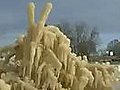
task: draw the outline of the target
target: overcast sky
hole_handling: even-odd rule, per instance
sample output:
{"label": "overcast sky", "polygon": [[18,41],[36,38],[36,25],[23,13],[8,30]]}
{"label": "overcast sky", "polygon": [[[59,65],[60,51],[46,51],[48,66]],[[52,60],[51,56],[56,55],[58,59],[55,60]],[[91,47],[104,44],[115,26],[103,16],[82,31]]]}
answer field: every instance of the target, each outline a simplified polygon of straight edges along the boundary
{"label": "overcast sky", "polygon": [[[66,20],[73,23],[76,22],[85,22],[92,27],[95,26],[97,27],[100,33],[101,38],[104,44],[116,38],[120,39],[120,0],[49,0],[47,1],[51,1],[53,4],[53,8],[52,12],[49,17],[48,22],[52,24],[53,23],[59,23],[60,21],[65,19]],[[14,42],[16,37],[21,34],[25,32],[27,28],[27,18],[26,9],[27,5],[31,0],[0,0],[0,46],[2,46],[10,44]],[[36,0],[37,4],[36,13],[36,20],[37,20],[42,7],[45,3],[47,0]]]}

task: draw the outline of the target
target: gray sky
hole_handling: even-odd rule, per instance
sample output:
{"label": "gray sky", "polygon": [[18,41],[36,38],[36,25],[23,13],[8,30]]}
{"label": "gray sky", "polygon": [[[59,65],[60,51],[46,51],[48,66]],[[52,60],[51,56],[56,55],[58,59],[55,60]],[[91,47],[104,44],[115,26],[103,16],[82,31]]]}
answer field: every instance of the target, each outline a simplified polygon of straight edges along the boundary
{"label": "gray sky", "polygon": [[[80,22],[84,21],[85,22],[92,27],[96,25],[100,33],[103,43],[106,43],[115,38],[118,38],[119,40],[120,34],[120,0],[35,0],[37,1],[36,16],[36,20],[37,20],[42,7],[44,5],[45,1],[52,1],[53,5],[53,9],[48,20],[49,23],[58,23],[62,20],[64,19],[73,23],[74,22]],[[0,0],[0,46],[6,45],[14,42],[16,37],[22,33],[23,33],[26,31],[27,27],[27,18],[26,9],[27,5],[31,0]]]}

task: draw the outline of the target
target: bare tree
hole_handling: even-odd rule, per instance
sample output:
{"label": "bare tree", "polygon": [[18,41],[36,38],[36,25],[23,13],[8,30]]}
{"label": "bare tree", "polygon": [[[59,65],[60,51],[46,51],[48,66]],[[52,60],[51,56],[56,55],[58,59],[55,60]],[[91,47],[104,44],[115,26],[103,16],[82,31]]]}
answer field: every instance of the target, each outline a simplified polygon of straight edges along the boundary
{"label": "bare tree", "polygon": [[111,51],[115,54],[113,55],[120,57],[120,43],[118,39],[113,39],[115,40],[110,41],[107,46],[107,51],[111,52],[109,51]]}
{"label": "bare tree", "polygon": [[77,55],[84,55],[84,54],[89,56],[90,55],[94,55],[96,54],[96,50],[98,44],[99,45],[100,38],[99,37],[99,32],[98,32],[96,27],[91,28],[93,29],[89,28],[89,26],[85,23],[83,22],[75,24],[76,25],[71,25],[71,24],[65,21],[66,22],[62,22],[62,23],[57,25],[68,37],[69,38],[71,39],[71,45],[73,52],[77,53]]}

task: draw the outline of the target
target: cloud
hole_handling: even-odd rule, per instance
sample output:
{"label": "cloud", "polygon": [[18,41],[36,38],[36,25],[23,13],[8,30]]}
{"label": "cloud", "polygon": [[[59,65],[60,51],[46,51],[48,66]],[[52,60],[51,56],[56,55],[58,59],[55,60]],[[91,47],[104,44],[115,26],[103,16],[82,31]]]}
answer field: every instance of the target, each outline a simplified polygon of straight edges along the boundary
{"label": "cloud", "polygon": [[[65,19],[71,22],[85,21],[85,22],[91,26],[97,26],[101,34],[102,33],[106,33],[120,32],[120,19],[119,21],[120,15],[120,0],[51,0],[53,4],[53,10],[51,14],[50,15],[48,23],[57,23],[61,21],[59,20]],[[18,32],[24,32],[27,27],[27,17],[26,10],[27,10],[26,6],[31,0],[12,0],[11,2],[7,0],[1,0],[0,5],[0,34],[7,35],[8,35],[8,33],[15,32],[16,32],[15,35]],[[37,1],[36,14],[36,21],[39,17],[40,11],[46,0],[35,0]],[[12,38],[13,36],[13,34],[9,34]],[[12,39],[7,38],[9,42]],[[108,37],[106,36],[104,35],[104,37]],[[111,35],[110,33],[109,35]],[[116,35],[118,35],[117,33]]]}

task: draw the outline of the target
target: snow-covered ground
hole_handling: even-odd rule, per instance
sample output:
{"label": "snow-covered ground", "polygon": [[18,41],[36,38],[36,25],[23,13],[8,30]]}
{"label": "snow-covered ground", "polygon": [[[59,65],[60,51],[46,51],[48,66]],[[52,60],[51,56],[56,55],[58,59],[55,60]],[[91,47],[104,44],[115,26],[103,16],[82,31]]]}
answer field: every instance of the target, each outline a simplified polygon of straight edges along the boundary
{"label": "snow-covered ground", "polygon": [[120,81],[116,81],[118,82],[113,82],[112,87],[113,90],[120,90]]}
{"label": "snow-covered ground", "polygon": [[115,74],[116,78],[119,78],[116,80],[119,80],[112,83],[112,89],[115,90],[120,90],[120,65],[114,65],[115,67]]}

